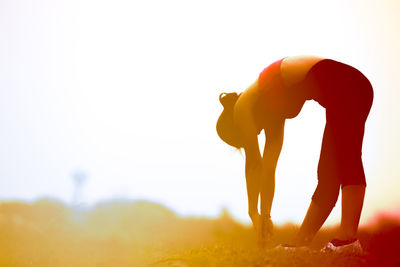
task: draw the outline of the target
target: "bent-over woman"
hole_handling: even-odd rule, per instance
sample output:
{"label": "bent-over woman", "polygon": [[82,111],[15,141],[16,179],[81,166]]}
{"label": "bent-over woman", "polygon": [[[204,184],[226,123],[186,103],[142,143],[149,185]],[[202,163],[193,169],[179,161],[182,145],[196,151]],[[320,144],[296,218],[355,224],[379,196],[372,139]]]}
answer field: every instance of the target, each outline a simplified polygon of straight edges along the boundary
{"label": "bent-over woman", "polygon": [[[328,244],[332,249],[347,246],[359,246],[357,231],[364,198],[366,183],[362,160],[362,145],[366,120],[373,102],[373,89],[367,78],[355,68],[334,60],[309,56],[283,58],[271,64],[261,72],[256,82],[242,93],[222,93],[219,98],[224,109],[217,122],[217,131],[220,138],[228,144],[237,148],[243,148],[245,152],[245,171],[248,199],[248,213],[260,238],[273,231],[270,213],[274,195],[275,179],[275,170],[283,142],[285,120],[297,117],[306,100],[315,100],[326,110],[326,122],[318,167],[318,184],[312,197],[312,201],[292,246],[304,246],[309,244],[328,216],[335,205],[340,191],[342,189],[342,211],[340,228],[335,238]],[[262,129],[265,133],[265,146],[262,155],[260,151],[257,137]],[[257,204],[261,200],[259,213]]]}

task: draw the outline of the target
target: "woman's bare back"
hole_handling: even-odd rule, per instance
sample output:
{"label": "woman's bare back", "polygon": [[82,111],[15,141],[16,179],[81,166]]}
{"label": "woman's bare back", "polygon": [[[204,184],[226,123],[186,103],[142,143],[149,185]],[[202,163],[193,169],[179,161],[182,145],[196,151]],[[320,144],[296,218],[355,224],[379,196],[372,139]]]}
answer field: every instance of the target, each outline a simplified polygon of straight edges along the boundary
{"label": "woman's bare back", "polygon": [[291,57],[284,58],[280,66],[282,79],[283,79],[285,86],[290,87],[304,80],[304,79],[308,72],[315,64],[324,59],[324,58],[313,56],[295,56]]}

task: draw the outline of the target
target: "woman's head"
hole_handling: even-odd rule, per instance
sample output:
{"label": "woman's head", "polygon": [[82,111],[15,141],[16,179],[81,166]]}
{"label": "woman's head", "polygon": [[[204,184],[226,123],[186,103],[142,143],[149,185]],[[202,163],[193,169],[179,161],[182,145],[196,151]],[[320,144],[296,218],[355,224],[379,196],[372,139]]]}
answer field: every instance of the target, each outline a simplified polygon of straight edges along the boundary
{"label": "woman's head", "polygon": [[236,102],[240,95],[234,92],[235,93],[224,93],[220,94],[219,99],[224,108],[223,112],[221,114],[218,119],[216,127],[218,135],[222,140],[228,144],[237,148],[243,147],[239,132],[236,125],[234,124],[233,115],[234,106]]}

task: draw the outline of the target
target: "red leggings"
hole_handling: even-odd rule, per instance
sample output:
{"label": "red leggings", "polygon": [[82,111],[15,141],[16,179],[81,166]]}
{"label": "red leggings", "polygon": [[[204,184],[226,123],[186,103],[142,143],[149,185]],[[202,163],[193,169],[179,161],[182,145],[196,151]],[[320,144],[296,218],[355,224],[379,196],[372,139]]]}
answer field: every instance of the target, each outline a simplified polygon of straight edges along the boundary
{"label": "red leggings", "polygon": [[348,65],[333,60],[325,59],[313,66],[307,75],[305,82],[310,88],[310,93],[311,97],[322,105],[326,110],[326,124],[324,132],[320,157],[318,167],[318,185],[313,195],[312,200],[319,204],[326,206],[334,206],[337,200],[340,188],[349,185],[366,185],[365,175],[362,160],[362,145],[364,133],[365,123],[372,105],[373,97],[373,90],[371,85],[367,78],[358,70]]}

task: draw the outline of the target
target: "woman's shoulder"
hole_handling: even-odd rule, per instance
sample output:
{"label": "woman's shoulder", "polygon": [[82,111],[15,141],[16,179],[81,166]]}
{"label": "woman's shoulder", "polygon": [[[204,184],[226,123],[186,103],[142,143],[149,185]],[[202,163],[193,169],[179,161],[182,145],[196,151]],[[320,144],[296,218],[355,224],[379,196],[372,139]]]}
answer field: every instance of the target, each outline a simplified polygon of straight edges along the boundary
{"label": "woman's shoulder", "polygon": [[259,96],[258,87],[258,82],[257,80],[249,86],[245,91],[240,94],[238,99],[234,107],[234,113],[242,114],[244,112],[250,114],[250,110],[251,111],[258,100]]}
{"label": "woman's shoulder", "polygon": [[309,70],[316,64],[326,58],[314,56],[290,56],[292,57],[287,57],[282,60],[280,67],[281,74],[284,84],[289,87],[298,83],[302,81],[306,76]]}
{"label": "woman's shoulder", "polygon": [[234,122],[238,127],[248,131],[253,132],[256,130],[256,125],[254,115],[254,108],[257,103],[259,97],[258,86],[258,82],[257,80],[249,86],[245,91],[241,93],[238,99],[235,104],[234,109]]}
{"label": "woman's shoulder", "polygon": [[238,127],[245,131],[249,133],[255,134],[259,134],[261,130],[266,128],[266,126],[270,125],[274,120],[281,121],[285,118],[279,114],[281,113],[275,113],[270,109],[265,106],[272,104],[268,101],[265,105],[261,104],[265,101],[260,101],[261,98],[263,98],[260,92],[259,87],[258,80],[257,80],[252,84],[242,93],[240,95],[234,107],[234,120]]}

